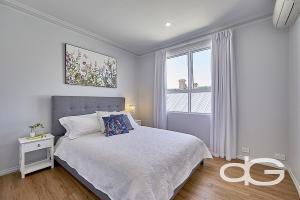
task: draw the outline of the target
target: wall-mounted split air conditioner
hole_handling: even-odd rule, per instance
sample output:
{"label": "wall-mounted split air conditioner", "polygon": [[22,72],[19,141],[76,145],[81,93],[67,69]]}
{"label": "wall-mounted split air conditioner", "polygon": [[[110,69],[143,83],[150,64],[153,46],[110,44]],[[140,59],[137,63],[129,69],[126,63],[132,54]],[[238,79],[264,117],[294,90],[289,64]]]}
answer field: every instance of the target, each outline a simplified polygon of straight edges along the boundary
{"label": "wall-mounted split air conditioner", "polygon": [[276,28],[285,28],[290,26],[294,24],[298,17],[300,12],[300,0],[276,0],[273,17],[273,23]]}

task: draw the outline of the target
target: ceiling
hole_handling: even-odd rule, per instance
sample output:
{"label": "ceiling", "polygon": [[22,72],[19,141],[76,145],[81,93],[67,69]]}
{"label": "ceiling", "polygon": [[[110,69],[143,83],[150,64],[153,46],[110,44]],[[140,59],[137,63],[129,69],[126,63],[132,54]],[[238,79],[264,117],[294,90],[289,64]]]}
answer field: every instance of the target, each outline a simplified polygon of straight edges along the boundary
{"label": "ceiling", "polygon": [[[275,0],[84,0],[80,1],[68,0],[17,0],[16,2],[26,5],[43,13],[54,17],[93,33],[111,42],[120,47],[136,54],[141,55],[171,44],[183,40],[190,38],[205,31],[238,23],[271,15],[273,11]],[[165,26],[166,22],[173,23],[169,28]]]}

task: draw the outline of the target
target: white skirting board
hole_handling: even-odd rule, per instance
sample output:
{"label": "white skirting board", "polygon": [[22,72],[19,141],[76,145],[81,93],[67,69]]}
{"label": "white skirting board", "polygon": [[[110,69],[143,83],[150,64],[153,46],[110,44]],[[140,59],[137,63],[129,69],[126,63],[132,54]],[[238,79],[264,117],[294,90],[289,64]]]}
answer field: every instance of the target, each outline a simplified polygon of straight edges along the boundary
{"label": "white skirting board", "polygon": [[293,181],[296,188],[298,192],[300,198],[300,183],[297,179],[293,172],[289,166],[288,166],[286,167],[290,175],[290,176]]}
{"label": "white skirting board", "polygon": [[14,166],[16,167],[13,167],[3,170],[0,171],[0,176],[1,176],[15,172],[19,170],[19,166]]}

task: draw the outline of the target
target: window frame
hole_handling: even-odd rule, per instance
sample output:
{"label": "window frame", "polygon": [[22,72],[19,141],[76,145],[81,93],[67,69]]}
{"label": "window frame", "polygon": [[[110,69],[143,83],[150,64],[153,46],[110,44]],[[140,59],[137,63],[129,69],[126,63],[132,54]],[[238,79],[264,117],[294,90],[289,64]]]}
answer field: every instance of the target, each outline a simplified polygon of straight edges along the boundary
{"label": "window frame", "polygon": [[188,85],[187,89],[182,90],[178,89],[170,89],[166,88],[166,96],[167,94],[182,93],[187,93],[188,95],[188,110],[187,112],[183,111],[167,111],[167,113],[177,113],[192,114],[207,115],[211,115],[211,111],[210,113],[192,112],[191,109],[192,93],[212,92],[212,91],[211,87],[209,90],[208,88],[204,89],[194,89],[193,86],[194,77],[193,70],[193,53],[199,52],[211,49],[211,45],[206,45],[201,47],[194,49],[196,48],[190,49],[185,50],[187,51],[181,51],[180,53],[172,55],[166,57],[166,59],[170,59],[185,55],[187,55],[188,71]]}

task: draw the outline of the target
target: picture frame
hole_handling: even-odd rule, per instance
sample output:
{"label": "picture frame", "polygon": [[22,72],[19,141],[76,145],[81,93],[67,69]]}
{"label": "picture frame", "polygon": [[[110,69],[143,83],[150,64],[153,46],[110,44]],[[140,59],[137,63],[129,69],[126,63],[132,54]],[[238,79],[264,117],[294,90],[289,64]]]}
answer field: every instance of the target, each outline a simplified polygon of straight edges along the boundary
{"label": "picture frame", "polygon": [[76,46],[66,43],[65,46],[65,83],[71,85],[92,86],[96,87],[117,88],[117,61],[115,58],[93,51]]}

